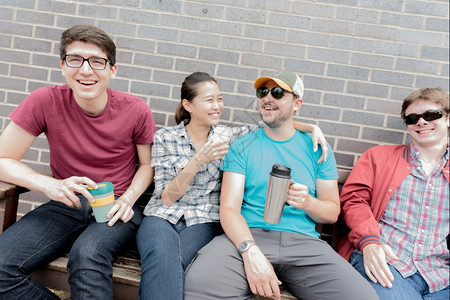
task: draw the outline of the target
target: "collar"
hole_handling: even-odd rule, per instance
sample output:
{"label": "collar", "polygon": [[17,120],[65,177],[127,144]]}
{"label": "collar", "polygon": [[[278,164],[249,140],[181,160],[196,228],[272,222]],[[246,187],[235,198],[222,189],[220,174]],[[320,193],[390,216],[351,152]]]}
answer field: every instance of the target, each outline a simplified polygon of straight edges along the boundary
{"label": "collar", "polygon": [[[410,142],[410,147],[408,147],[410,152],[410,156],[413,161],[418,161],[420,156],[420,151],[416,148],[412,142]],[[440,158],[446,160],[448,163],[449,155],[449,148],[450,144],[448,144],[446,148],[442,154],[441,154]]]}

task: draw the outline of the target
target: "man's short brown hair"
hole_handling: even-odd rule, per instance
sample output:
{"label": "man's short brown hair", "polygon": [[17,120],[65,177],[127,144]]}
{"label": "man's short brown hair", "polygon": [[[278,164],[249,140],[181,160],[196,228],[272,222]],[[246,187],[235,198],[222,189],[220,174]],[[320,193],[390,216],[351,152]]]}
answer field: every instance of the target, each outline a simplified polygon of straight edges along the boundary
{"label": "man's short brown hair", "polygon": [[408,107],[412,104],[417,101],[424,100],[431,101],[441,105],[444,112],[448,115],[449,109],[449,94],[440,88],[423,88],[413,92],[404,99],[402,106],[401,116],[403,120],[405,117],[405,112]]}
{"label": "man's short brown hair", "polygon": [[111,66],[115,65],[116,61],[116,48],[115,44],[108,34],[99,28],[91,25],[76,25],[64,31],[61,36],[60,47],[60,59],[63,60],[63,58],[66,53],[66,49],[68,45],[74,42],[79,41],[87,43],[91,43],[96,45],[105,53],[107,57],[111,62]]}

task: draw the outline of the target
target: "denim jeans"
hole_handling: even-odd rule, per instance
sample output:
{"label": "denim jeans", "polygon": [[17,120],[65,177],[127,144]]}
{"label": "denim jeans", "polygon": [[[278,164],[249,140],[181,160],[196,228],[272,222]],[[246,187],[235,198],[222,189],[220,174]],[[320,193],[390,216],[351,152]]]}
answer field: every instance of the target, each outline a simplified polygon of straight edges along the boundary
{"label": "denim jeans", "polygon": [[120,221],[110,228],[106,223],[96,223],[92,214],[92,210],[86,198],[79,196],[82,205],[81,209],[71,208],[57,201],[49,201],[30,212],[0,235],[0,299],[60,299],[45,287],[30,278],[30,274],[35,270],[41,267],[70,250],[68,262],[69,280],[71,291],[71,299],[113,299],[112,269],[113,256],[129,239],[133,237],[142,219],[142,213],[138,208],[134,208],[135,215],[127,224]]}
{"label": "denim jeans", "polygon": [[418,271],[414,275],[404,278],[392,265],[388,265],[394,277],[394,281],[392,282],[393,288],[382,287],[379,283],[373,283],[366,274],[364,268],[363,255],[357,253],[353,253],[350,258],[350,262],[361,275],[369,281],[376,291],[379,296],[382,300],[417,300],[421,299],[432,300],[446,300],[450,299],[450,290],[448,286],[442,290],[433,293],[429,293],[427,284]]}
{"label": "denim jeans", "polygon": [[210,241],[215,236],[222,231],[219,223],[208,223],[186,226],[183,218],[174,225],[162,218],[154,216],[147,216],[143,220],[137,234],[137,244],[141,257],[142,273],[140,285],[140,300],[157,299],[167,299],[174,300],[183,299],[184,289],[184,274],[187,267],[200,249]]}

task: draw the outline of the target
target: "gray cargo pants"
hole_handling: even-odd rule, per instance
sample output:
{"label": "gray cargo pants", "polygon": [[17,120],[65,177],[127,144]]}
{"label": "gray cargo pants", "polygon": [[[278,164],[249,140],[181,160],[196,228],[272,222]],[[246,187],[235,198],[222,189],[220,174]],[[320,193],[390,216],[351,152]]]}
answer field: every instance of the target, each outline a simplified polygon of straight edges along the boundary
{"label": "gray cargo pants", "polygon": [[[379,299],[376,293],[369,283],[346,261],[340,256],[323,240],[297,233],[250,228],[256,243],[271,263],[279,279],[290,293],[298,298],[310,300],[315,299],[345,300],[362,299],[366,300]],[[185,300],[214,299],[248,299],[253,296],[247,282],[243,265],[242,259],[233,243],[224,234],[213,239],[209,244],[202,248],[187,271],[185,283]]]}

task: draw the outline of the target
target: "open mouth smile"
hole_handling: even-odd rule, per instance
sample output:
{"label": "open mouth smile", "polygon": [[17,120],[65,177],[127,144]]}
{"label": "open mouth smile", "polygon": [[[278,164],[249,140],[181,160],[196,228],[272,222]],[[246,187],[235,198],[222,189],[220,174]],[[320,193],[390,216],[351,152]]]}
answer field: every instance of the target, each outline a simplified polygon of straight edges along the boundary
{"label": "open mouth smile", "polygon": [[277,110],[277,108],[272,106],[273,105],[267,104],[263,104],[262,107],[263,110],[268,111],[273,111]]}
{"label": "open mouth smile", "polygon": [[434,129],[423,129],[421,130],[417,130],[416,133],[420,135],[427,134],[433,132]]}
{"label": "open mouth smile", "polygon": [[91,80],[77,80],[77,82],[81,84],[86,86],[90,86],[95,84],[98,82]]}

